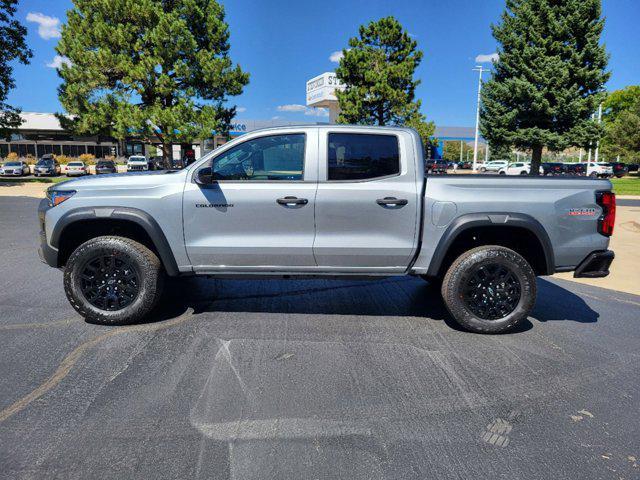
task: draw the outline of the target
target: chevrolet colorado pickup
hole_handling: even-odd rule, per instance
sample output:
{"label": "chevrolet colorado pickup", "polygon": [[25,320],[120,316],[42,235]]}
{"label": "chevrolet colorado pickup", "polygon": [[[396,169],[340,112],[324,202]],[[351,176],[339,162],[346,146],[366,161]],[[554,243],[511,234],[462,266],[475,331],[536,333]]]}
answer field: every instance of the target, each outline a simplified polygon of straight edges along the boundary
{"label": "chevrolet colorado pickup", "polygon": [[574,270],[576,277],[606,277],[614,253],[607,250],[615,216],[615,198],[608,180],[563,177],[547,178],[476,175],[425,176],[423,145],[416,131],[403,128],[326,125],[266,129],[246,134],[207,154],[184,170],[93,176],[52,186],[39,208],[42,260],[53,267],[64,268],[64,287],[70,303],[89,321],[105,324],[121,324],[139,321],[150,313],[161,296],[164,276],[204,275],[226,277],[379,277],[415,275],[441,287],[442,297],[453,318],[465,329],[492,334],[509,330],[527,317],[536,300],[536,276]]}

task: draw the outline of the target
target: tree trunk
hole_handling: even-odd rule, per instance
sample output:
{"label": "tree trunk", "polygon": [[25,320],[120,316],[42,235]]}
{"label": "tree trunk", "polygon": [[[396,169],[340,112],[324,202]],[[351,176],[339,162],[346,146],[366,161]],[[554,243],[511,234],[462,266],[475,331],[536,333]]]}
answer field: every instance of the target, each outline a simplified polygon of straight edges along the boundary
{"label": "tree trunk", "polygon": [[163,164],[165,169],[173,169],[172,158],[172,145],[170,144],[162,143],[161,146],[163,157]]}
{"label": "tree trunk", "polygon": [[532,150],[532,158],[530,171],[529,175],[534,176],[538,176],[540,168],[542,156],[542,146],[534,146]]}

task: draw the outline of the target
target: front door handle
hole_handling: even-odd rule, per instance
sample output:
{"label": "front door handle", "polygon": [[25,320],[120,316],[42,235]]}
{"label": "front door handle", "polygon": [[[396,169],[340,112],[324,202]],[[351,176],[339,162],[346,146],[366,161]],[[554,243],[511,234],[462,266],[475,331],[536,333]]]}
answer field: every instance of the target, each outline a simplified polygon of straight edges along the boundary
{"label": "front door handle", "polygon": [[288,196],[286,197],[277,199],[276,202],[281,205],[305,205],[308,203],[308,199],[302,198],[298,198],[294,196]]}
{"label": "front door handle", "polygon": [[409,204],[407,199],[398,199],[394,197],[384,197],[386,198],[376,200],[376,203],[383,206],[394,205],[401,206]]}

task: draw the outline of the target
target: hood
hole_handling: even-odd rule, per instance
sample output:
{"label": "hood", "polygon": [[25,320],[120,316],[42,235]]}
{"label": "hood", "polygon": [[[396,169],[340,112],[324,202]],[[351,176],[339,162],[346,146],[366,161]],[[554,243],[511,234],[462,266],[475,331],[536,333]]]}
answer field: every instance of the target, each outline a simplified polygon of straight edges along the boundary
{"label": "hood", "polygon": [[56,185],[55,189],[70,189],[78,191],[95,190],[109,190],[128,189],[151,188],[177,182],[183,182],[187,175],[187,170],[174,171],[168,170],[161,171],[152,171],[110,174],[96,176],[92,175],[62,182]]}

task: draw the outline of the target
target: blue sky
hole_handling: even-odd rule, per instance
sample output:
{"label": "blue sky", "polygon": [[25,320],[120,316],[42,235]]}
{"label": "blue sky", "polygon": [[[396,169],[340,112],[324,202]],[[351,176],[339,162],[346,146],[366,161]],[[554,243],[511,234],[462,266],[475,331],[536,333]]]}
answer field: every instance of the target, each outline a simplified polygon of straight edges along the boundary
{"label": "blue sky", "polygon": [[[333,70],[336,65],[330,59],[332,53],[346,47],[349,37],[356,35],[359,25],[387,15],[394,15],[415,38],[425,55],[416,75],[423,82],[416,91],[427,117],[440,125],[470,126],[474,125],[477,75],[473,70],[478,55],[495,53],[496,45],[490,33],[490,23],[497,21],[505,0],[393,1],[363,0],[322,1],[276,0],[232,1],[224,1],[231,33],[231,58],[251,74],[251,80],[243,94],[229,100],[240,107],[239,119],[270,119],[275,117],[297,121],[325,121],[326,117],[304,109],[306,80],[320,73]],[[60,23],[64,23],[71,0],[20,0],[18,18],[28,26],[28,42],[35,54],[29,66],[17,65],[15,69],[16,89],[10,93],[9,102],[26,111],[54,112],[61,110],[56,91],[59,81],[55,69],[55,48]],[[640,0],[603,0],[603,12],[607,19],[603,40],[611,56],[609,67],[613,75],[607,87],[611,90],[640,83],[640,38],[637,21],[640,17]]]}

